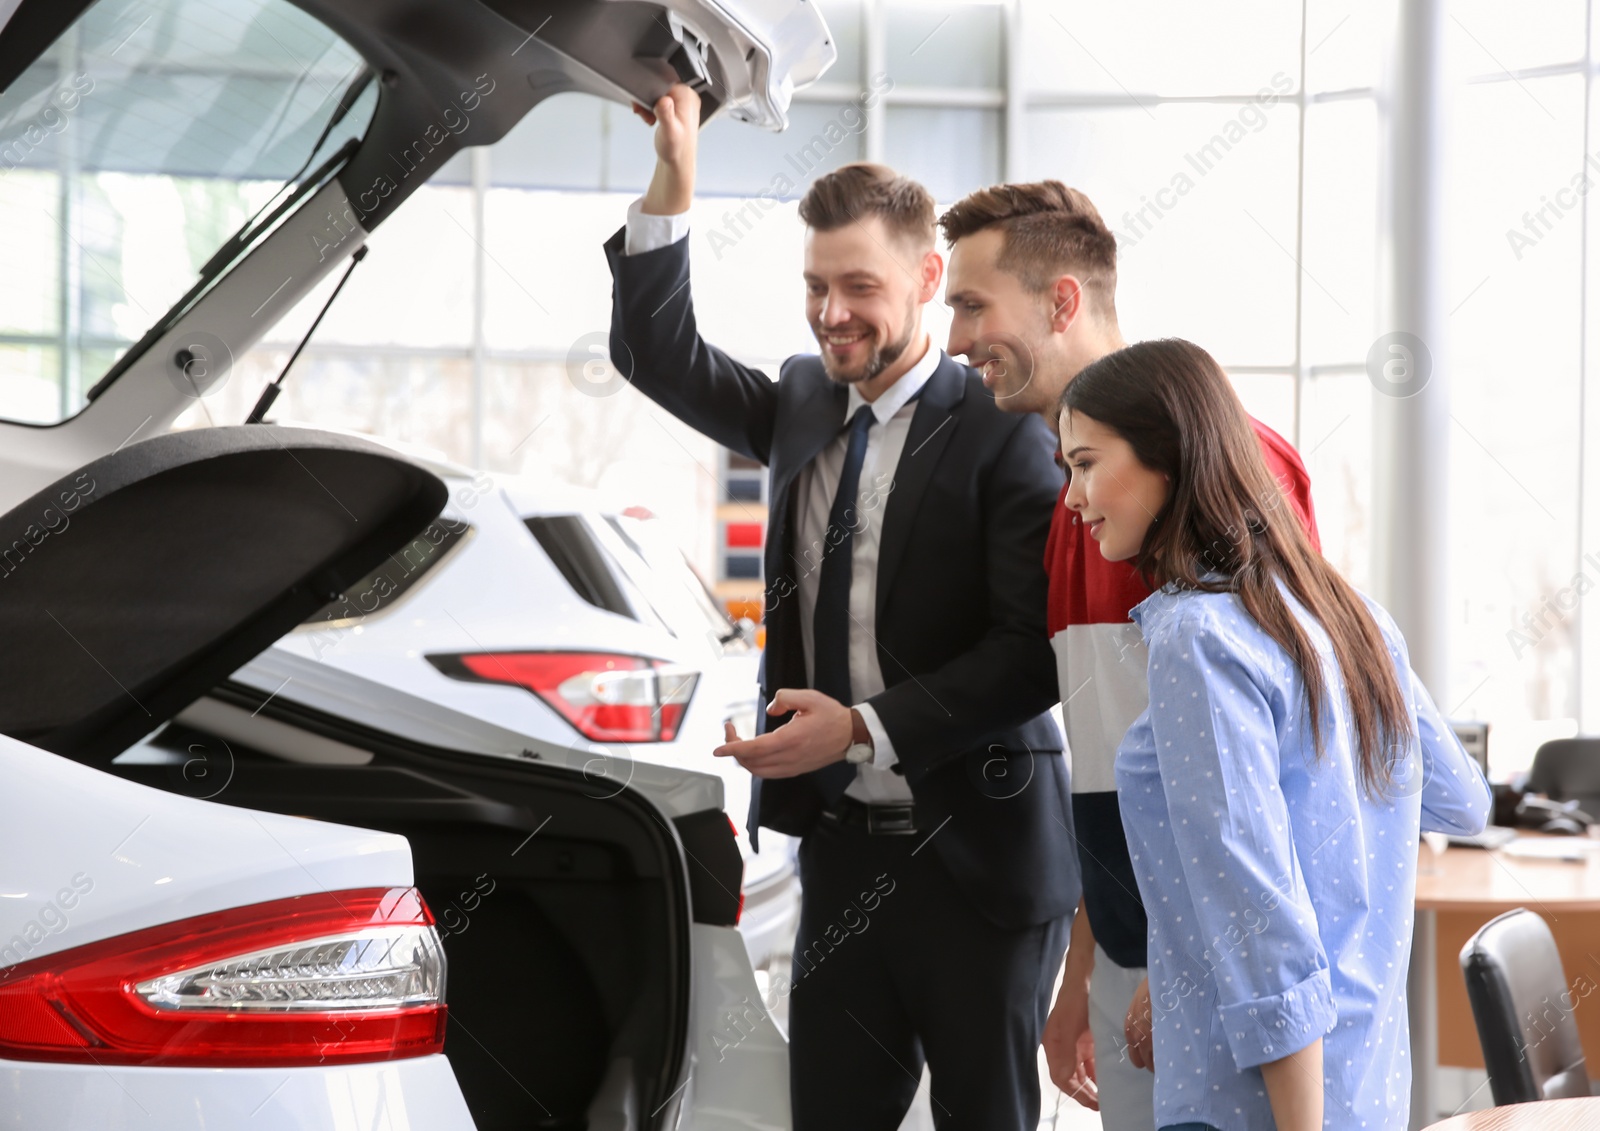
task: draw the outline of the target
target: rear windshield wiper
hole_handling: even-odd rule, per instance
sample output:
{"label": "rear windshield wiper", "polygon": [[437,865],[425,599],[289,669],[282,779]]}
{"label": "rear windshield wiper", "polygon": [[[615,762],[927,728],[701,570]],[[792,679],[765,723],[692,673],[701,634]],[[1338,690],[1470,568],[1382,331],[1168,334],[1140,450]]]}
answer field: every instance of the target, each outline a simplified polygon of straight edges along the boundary
{"label": "rear windshield wiper", "polygon": [[[326,162],[317,174],[306,180],[301,179],[318,151],[375,77],[375,72],[369,67],[364,67],[350,83],[336,105],[334,112],[311,147],[302,165],[284,181],[284,185],[220,247],[199,271],[202,277],[218,273],[263,230],[270,226],[283,211],[284,206],[303,195],[306,186],[320,184],[323,180],[322,172],[329,166]],[[265,221],[258,224],[257,220],[287,187],[291,189],[289,197],[275,208]]]}

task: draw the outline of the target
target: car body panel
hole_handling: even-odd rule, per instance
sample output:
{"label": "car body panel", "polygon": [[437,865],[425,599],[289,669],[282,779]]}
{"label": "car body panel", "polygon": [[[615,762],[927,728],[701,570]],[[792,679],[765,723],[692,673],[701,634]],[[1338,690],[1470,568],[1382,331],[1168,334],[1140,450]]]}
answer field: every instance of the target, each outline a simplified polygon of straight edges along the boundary
{"label": "car body panel", "polygon": [[786,1040],[766,1010],[737,931],[697,923],[693,928],[696,984],[692,1027],[695,1043],[692,1051],[693,1077],[685,1090],[686,1124],[700,1131],[772,1131],[790,1126],[788,1049]]}
{"label": "car body panel", "polygon": [[51,1064],[0,1060],[0,1131],[70,1131],[81,1127],[101,1131],[351,1131],[473,1131],[474,1125],[445,1056],[436,1055],[379,1063],[286,1069],[252,1068],[215,1069]]}

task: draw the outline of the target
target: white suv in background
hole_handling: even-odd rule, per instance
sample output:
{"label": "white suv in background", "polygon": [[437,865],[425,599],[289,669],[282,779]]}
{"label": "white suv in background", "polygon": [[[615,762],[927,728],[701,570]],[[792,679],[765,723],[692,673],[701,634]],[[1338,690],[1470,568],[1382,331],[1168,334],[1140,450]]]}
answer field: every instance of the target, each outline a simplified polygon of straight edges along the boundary
{"label": "white suv in background", "polygon": [[750,785],[748,771],[709,752],[724,741],[725,720],[747,737],[754,733],[759,655],[751,643],[752,627],[731,621],[682,554],[651,520],[605,503],[599,493],[570,486],[472,471],[406,445],[387,444],[442,477],[450,492],[445,511],[424,531],[233,677],[295,702],[339,671],[404,691],[525,735],[591,751],[590,772],[623,780],[641,762],[714,774],[723,780],[725,809],[734,824],[744,862],[742,931],[757,969],[787,962],[798,913],[798,879],[791,839],[767,832],[760,854],[750,852],[746,827]]}

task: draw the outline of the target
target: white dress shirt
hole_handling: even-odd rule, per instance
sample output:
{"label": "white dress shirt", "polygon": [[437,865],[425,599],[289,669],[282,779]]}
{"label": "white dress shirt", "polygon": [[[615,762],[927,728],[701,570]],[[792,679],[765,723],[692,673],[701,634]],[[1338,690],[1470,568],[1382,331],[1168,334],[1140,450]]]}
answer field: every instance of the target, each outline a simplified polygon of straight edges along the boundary
{"label": "white dress shirt", "polygon": [[[878,558],[884,513],[915,409],[914,397],[936,370],[944,354],[924,335],[918,361],[871,405],[876,422],[869,430],[855,511],[858,517],[852,535],[848,642],[852,697],[873,739],[874,758],[861,765],[846,794],[868,803],[899,804],[911,801],[912,791],[902,776],[891,771],[897,760],[891,739],[867,699],[885,689],[874,636]],[[809,684],[814,682],[814,619],[826,533],[848,446],[848,422],[866,401],[855,384],[851,383],[842,431],[798,474],[795,555],[790,564],[800,602],[802,642]],[[666,216],[644,214],[638,199],[629,208],[624,237],[624,253],[630,255],[655,250],[687,237],[688,213]]]}

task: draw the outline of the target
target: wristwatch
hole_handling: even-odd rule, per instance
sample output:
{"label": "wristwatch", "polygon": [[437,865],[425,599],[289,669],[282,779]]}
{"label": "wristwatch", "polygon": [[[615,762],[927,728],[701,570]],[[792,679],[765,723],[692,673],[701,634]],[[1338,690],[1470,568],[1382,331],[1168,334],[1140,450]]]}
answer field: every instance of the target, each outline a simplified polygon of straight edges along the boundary
{"label": "wristwatch", "polygon": [[875,754],[871,736],[863,717],[857,709],[851,708],[852,735],[851,744],[845,751],[845,759],[848,763],[859,764],[871,762]]}

